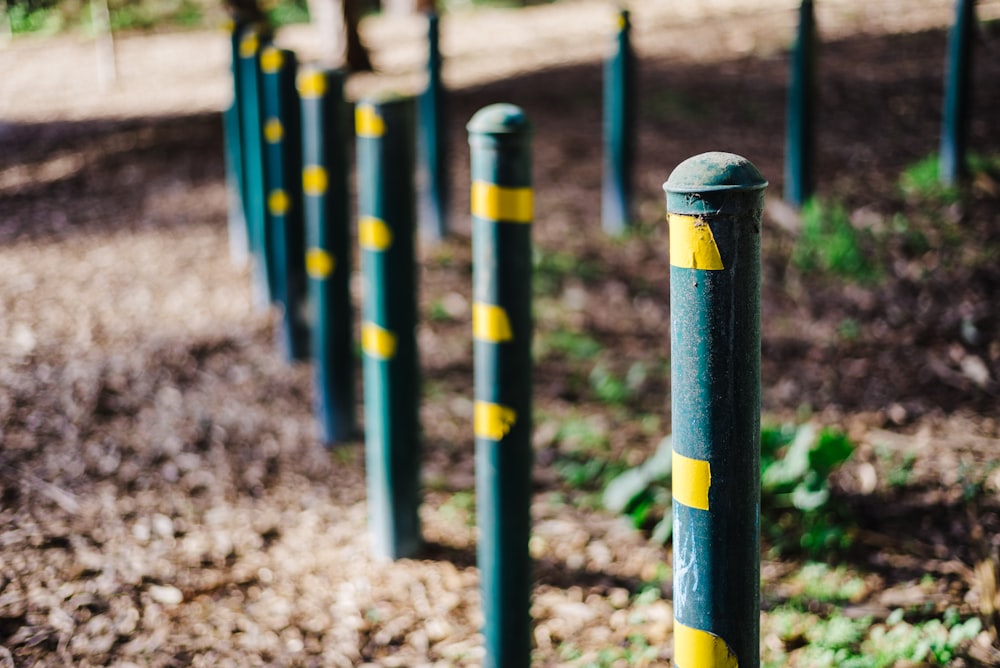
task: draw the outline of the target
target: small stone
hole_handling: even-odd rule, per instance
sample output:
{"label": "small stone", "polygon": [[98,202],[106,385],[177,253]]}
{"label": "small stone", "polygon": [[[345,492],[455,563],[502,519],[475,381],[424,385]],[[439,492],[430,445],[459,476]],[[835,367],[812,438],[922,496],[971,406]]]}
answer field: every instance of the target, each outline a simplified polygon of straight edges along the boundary
{"label": "small stone", "polygon": [[151,597],[154,601],[163,605],[179,605],[183,600],[183,594],[178,588],[168,585],[151,585],[148,590]]}

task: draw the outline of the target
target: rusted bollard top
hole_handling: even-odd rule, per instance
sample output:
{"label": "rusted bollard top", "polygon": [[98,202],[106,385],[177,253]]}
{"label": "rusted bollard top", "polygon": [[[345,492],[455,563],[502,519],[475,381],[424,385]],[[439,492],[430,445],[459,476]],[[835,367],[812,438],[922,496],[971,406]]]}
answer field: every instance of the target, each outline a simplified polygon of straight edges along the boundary
{"label": "rusted bollard top", "polygon": [[665,192],[668,213],[697,216],[710,215],[742,215],[757,212],[763,207],[764,190],[768,184],[759,170],[747,159],[735,154],[724,152],[707,152],[689,158],[678,165],[663,185]]}

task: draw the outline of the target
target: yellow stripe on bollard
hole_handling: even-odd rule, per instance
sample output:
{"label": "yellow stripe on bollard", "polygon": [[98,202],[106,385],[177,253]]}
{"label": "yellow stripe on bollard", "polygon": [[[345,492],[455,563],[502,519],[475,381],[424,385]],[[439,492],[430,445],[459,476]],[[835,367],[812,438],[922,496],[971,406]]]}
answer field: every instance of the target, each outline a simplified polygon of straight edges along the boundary
{"label": "yellow stripe on bollard", "polygon": [[239,50],[240,57],[248,58],[256,54],[259,47],[259,43],[257,35],[254,33],[246,33],[240,41]]}
{"label": "yellow stripe on bollard", "polygon": [[505,437],[516,422],[517,416],[515,411],[511,408],[497,404],[483,401],[476,401],[474,405],[474,431],[476,437],[496,441],[500,441]]}
{"label": "yellow stripe on bollard", "polygon": [[498,343],[513,340],[513,335],[507,312],[501,307],[491,304],[476,302],[473,306],[473,335],[475,339],[492,343]]}
{"label": "yellow stripe on bollard", "polygon": [[359,220],[359,244],[362,249],[374,251],[384,251],[391,245],[393,236],[392,231],[384,221],[375,217],[365,216]]}
{"label": "yellow stripe on bollard", "polygon": [[297,81],[297,88],[302,98],[318,98],[323,96],[326,91],[326,80],[320,71],[306,71],[299,75]]}
{"label": "yellow stripe on bollard", "polygon": [[356,133],[358,137],[375,138],[383,136],[385,132],[385,126],[384,121],[372,104],[366,103],[359,103],[356,108],[355,115],[355,119]]}
{"label": "yellow stripe on bollard", "polygon": [[335,267],[335,258],[325,250],[314,247],[307,250],[305,261],[307,275],[314,279],[321,280],[327,278],[333,271]]}
{"label": "yellow stripe on bollard", "polygon": [[686,626],[675,619],[674,624],[674,665],[678,668],[738,668],[738,659],[724,640],[715,634]]}
{"label": "yellow stripe on bollard", "polygon": [[278,189],[271,192],[268,198],[268,209],[271,214],[275,216],[283,216],[288,212],[291,203],[288,194],[283,190]]}
{"label": "yellow stripe on bollard", "polygon": [[709,489],[711,485],[711,472],[709,462],[690,458],[673,451],[672,456],[672,493],[675,500],[688,507],[708,511],[709,507]]}
{"label": "yellow stripe on bollard", "polygon": [[533,218],[533,190],[529,187],[509,188],[482,181],[473,181],[471,189],[471,214],[489,220],[519,223],[531,223]]}
{"label": "yellow stripe on bollard", "polygon": [[328,178],[326,170],[322,166],[316,165],[309,165],[303,168],[303,190],[305,195],[312,196],[320,196],[326,193],[328,185]]}
{"label": "yellow stripe on bollard", "polygon": [[669,260],[671,265],[681,268],[708,270],[723,270],[724,268],[717,244],[711,229],[706,221],[698,217],[678,214],[668,214],[669,232]]}
{"label": "yellow stripe on bollard", "polygon": [[395,355],[396,349],[396,336],[391,332],[371,322],[364,322],[361,328],[361,336],[362,350],[369,356],[384,360],[392,359]]}
{"label": "yellow stripe on bollard", "polygon": [[261,54],[261,68],[263,72],[271,74],[276,73],[282,68],[284,60],[282,52],[274,46],[265,48]]}
{"label": "yellow stripe on bollard", "polygon": [[264,136],[266,141],[271,144],[275,144],[279,142],[283,139],[284,133],[283,125],[279,119],[271,117],[266,121],[264,128]]}

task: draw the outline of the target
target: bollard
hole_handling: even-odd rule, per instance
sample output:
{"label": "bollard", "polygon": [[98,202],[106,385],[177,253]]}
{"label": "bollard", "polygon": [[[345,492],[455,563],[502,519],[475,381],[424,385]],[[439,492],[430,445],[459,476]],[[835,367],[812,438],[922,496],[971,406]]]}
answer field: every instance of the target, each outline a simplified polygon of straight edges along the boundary
{"label": "bollard", "polygon": [[604,63],[604,161],[602,199],[602,227],[609,235],[620,235],[629,227],[634,153],[635,116],[635,61],[630,42],[630,14],[626,9],[618,13],[614,53]]}
{"label": "bollard", "polygon": [[441,77],[442,62],[439,45],[439,19],[437,13],[428,13],[428,59],[427,66],[428,84],[418,98],[419,143],[419,179],[420,227],[425,237],[435,241],[444,238],[448,232],[447,212],[449,195],[447,136],[447,118],[445,93]]}
{"label": "bollard", "polygon": [[246,221],[243,206],[243,162],[240,120],[240,71],[239,62],[240,44],[243,27],[238,23],[234,22],[228,27],[231,47],[231,68],[233,99],[231,104],[223,112],[225,163],[225,174],[228,198],[227,227],[231,263],[240,268],[247,266],[250,261]]}
{"label": "bollard", "polygon": [[674,568],[674,665],[680,668],[704,666],[755,667],[759,665],[759,492],[761,216],[766,182],[750,161],[730,153],[706,153],[681,162],[665,184],[670,240],[671,368],[672,387]]}
{"label": "bollard", "polygon": [[784,200],[793,207],[800,208],[812,196],[814,189],[815,131],[815,101],[817,96],[815,81],[816,57],[816,36],[813,0],[801,0],[797,38],[790,55],[790,74],[786,113],[786,135],[784,177]]}
{"label": "bollard", "polygon": [[363,360],[366,463],[370,528],[375,556],[394,559],[414,556],[421,546],[418,512],[420,461],[418,362],[415,336],[416,314],[415,216],[413,175],[414,163],[414,102],[409,97],[361,101],[356,108],[357,157],[359,216],[358,231],[364,287],[361,333]]}
{"label": "bollard", "polygon": [[355,430],[355,364],[353,354],[353,314],[350,293],[351,253],[349,228],[346,117],[347,108],[343,96],[344,72],[311,70],[302,71],[297,80],[302,109],[303,160],[302,180],[306,229],[306,247],[305,262],[308,278],[312,323],[311,349],[314,360],[315,408],[322,441],[326,444],[345,441],[353,437]]}
{"label": "bollard", "polygon": [[254,303],[258,309],[266,309],[270,301],[266,269],[266,255],[264,242],[265,228],[265,196],[263,154],[263,139],[261,127],[259,51],[259,34],[257,29],[249,27],[242,31],[239,48],[239,61],[240,125],[242,132],[243,182],[243,198],[244,212],[247,219],[248,242],[252,263],[252,283]]}
{"label": "bollard", "polygon": [[476,449],[476,488],[479,534],[477,550],[485,625],[485,666],[511,668],[530,665],[531,629],[529,607],[531,584],[531,562],[529,553],[532,450],[531,309],[533,192],[531,186],[531,127],[521,108],[499,103],[477,111],[467,126],[471,151],[471,210],[473,222],[473,323],[475,388],[474,425]]}
{"label": "bollard", "polygon": [[956,185],[967,173],[966,156],[969,116],[971,105],[971,80],[973,48],[973,32],[975,25],[975,0],[957,0],[954,23],[949,33],[948,53],[945,82],[939,164],[939,177],[941,182],[947,185]]}
{"label": "bollard", "polygon": [[306,290],[304,224],[302,210],[302,186],[300,177],[302,161],[301,116],[295,82],[297,62],[294,52],[269,46],[262,50],[260,58],[263,82],[263,132],[265,140],[265,180],[267,196],[267,210],[264,242],[271,300],[281,307],[281,318],[278,329],[278,348],[287,360],[307,360],[309,353],[309,330],[305,312]]}

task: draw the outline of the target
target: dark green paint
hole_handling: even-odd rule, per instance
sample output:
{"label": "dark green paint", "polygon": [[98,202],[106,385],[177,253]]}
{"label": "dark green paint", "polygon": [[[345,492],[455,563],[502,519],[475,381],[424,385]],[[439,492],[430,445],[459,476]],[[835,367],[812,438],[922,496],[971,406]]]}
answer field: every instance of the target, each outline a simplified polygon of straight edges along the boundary
{"label": "dark green paint", "polygon": [[784,200],[798,209],[812,196],[815,185],[814,173],[815,151],[815,118],[817,93],[815,80],[817,43],[813,4],[812,0],[802,0],[800,10],[797,37],[790,55],[790,75],[787,98],[784,179]]}
{"label": "dark green paint", "polygon": [[357,155],[359,216],[372,216],[385,222],[392,233],[392,244],[384,251],[361,250],[361,262],[365,288],[362,310],[362,321],[374,323],[396,335],[396,356],[387,360],[363,354],[366,458],[370,531],[376,556],[394,559],[414,556],[421,547],[418,509],[420,498],[420,452],[418,360],[415,333],[417,314],[415,247],[415,196],[413,180],[415,157],[415,106],[412,98],[390,98],[371,101],[384,122],[385,134],[378,138],[357,137]]}
{"label": "dark green paint", "polygon": [[353,352],[353,312],[350,294],[351,253],[349,228],[347,134],[348,109],[343,96],[344,73],[338,70],[323,72],[325,91],[321,97],[302,97],[303,165],[321,166],[327,174],[327,188],[323,194],[303,195],[307,248],[320,248],[334,259],[333,271],[326,278],[308,277],[312,327],[311,349],[314,361],[315,408],[322,441],[326,444],[350,440],[356,432],[355,405],[355,362]]}
{"label": "dark green paint", "polygon": [[949,33],[939,164],[940,182],[954,186],[967,175],[966,151],[972,91],[971,78],[973,63],[973,42],[976,19],[974,0],[957,0],[954,23]]}
{"label": "dark green paint", "polygon": [[244,180],[242,135],[240,121],[240,84],[239,43],[242,32],[242,25],[234,23],[230,36],[231,71],[233,99],[231,105],[223,111],[226,184],[228,197],[227,226],[231,260],[237,267],[244,267],[249,261],[249,252],[247,222],[243,207],[244,193],[243,195]]}
{"label": "dark green paint", "polygon": [[603,114],[604,148],[604,161],[602,199],[602,227],[609,235],[620,235],[629,227],[632,190],[636,115],[635,84],[635,61],[630,38],[631,28],[629,11],[623,10],[619,13],[619,27],[614,40],[614,52],[604,63],[604,110]]}
{"label": "dark green paint", "polygon": [[424,236],[431,240],[440,240],[448,234],[448,209],[450,185],[448,174],[448,127],[447,98],[442,79],[442,64],[439,35],[439,16],[430,12],[427,16],[428,24],[428,35],[427,86],[418,99],[419,136],[418,141],[420,227]]}
{"label": "dark green paint", "polygon": [[760,239],[765,180],[751,163],[730,153],[710,153],[696,156],[678,165],[665,184],[668,213],[698,216],[708,224],[716,241],[725,269],[712,271],[670,266],[672,425],[674,451],[687,457],[710,462],[709,511],[674,504],[674,607],[676,619],[687,626],[713,633],[727,641],[743,668],[759,666],[759,495],[760,353]]}
{"label": "dark green paint", "polygon": [[[264,143],[261,119],[261,78],[258,49],[252,54],[239,54],[239,64],[240,124],[242,137],[243,175],[243,200],[244,212],[247,219],[248,241],[252,262],[253,298],[257,308],[267,308],[271,299],[267,277],[267,264],[265,242],[266,195],[264,182],[263,149]],[[259,32],[251,26],[242,31],[241,39],[250,35],[259,38]]]}
{"label": "dark green paint", "polygon": [[284,213],[277,213],[268,208],[266,217],[265,240],[269,284],[272,300],[282,309],[278,330],[278,347],[287,360],[308,360],[310,335],[306,314],[305,232],[302,205],[302,155],[301,112],[296,88],[297,60],[293,52],[280,49],[282,64],[276,72],[263,72],[263,124],[277,118],[283,128],[282,137],[277,142],[265,141],[265,183],[268,196],[278,190],[285,191],[289,207]]}
{"label": "dark green paint", "polygon": [[[532,410],[531,344],[533,327],[531,313],[531,224],[497,221],[473,215],[473,301],[499,306],[506,311],[513,335],[512,340],[499,343],[474,340],[475,399],[512,408],[517,418],[509,432],[499,441],[476,437],[476,486],[479,535],[477,549],[483,610],[486,654],[483,665],[492,668],[516,668],[530,666],[531,624],[529,613],[532,571],[529,549],[533,454],[531,448]],[[523,111],[512,105],[492,105],[477,112],[468,124],[472,180],[496,184],[510,188],[531,187],[531,127]]]}

